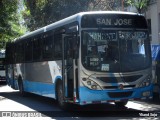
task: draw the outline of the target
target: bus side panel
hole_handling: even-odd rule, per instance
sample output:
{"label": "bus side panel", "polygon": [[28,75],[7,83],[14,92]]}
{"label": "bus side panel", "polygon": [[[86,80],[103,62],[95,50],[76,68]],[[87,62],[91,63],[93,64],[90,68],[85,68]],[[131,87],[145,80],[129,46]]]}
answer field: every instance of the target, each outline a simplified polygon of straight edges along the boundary
{"label": "bus side panel", "polygon": [[[18,74],[22,76],[23,78],[24,91],[34,93],[40,95],[49,97],[54,98],[55,98],[55,83],[57,79],[62,79],[61,74],[61,70],[62,66],[61,65],[61,61],[46,61],[42,62],[26,63],[25,64],[17,65],[17,68]],[[25,68],[23,71],[23,67],[25,66]]]}
{"label": "bus side panel", "polygon": [[45,61],[43,62],[39,62],[29,63],[25,63],[25,71],[23,76],[25,77],[22,79],[35,82],[49,83],[52,83],[52,79],[48,63],[49,62]]}
{"label": "bus side panel", "polygon": [[50,83],[36,82],[25,80],[23,81],[24,87],[24,91],[25,91],[36,94],[52,98],[55,98],[55,93],[54,88],[55,90],[55,85]]}

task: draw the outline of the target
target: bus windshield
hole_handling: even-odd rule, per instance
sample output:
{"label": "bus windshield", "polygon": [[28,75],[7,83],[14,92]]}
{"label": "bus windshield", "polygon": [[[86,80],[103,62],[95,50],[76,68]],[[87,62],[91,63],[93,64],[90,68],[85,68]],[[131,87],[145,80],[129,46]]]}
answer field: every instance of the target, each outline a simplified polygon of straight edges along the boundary
{"label": "bus windshield", "polygon": [[86,31],[82,31],[82,63],[85,68],[89,70],[95,71],[114,72],[125,72],[141,70],[146,68],[150,66],[150,51],[147,31],[137,30],[103,30],[99,31],[95,30],[84,30]]}

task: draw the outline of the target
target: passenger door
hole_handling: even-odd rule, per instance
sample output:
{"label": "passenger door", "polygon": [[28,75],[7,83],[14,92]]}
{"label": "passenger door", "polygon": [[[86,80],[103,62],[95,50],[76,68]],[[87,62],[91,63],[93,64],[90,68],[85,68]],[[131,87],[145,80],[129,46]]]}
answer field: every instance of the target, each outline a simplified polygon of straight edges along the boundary
{"label": "passenger door", "polygon": [[63,67],[62,77],[63,75],[63,91],[65,95],[65,99],[71,100],[75,97],[74,94],[76,86],[75,73],[75,50],[76,52],[75,48],[75,46],[76,48],[75,43],[77,39],[76,34],[75,36],[73,35],[68,35],[64,34],[62,38],[62,43],[63,55],[62,59],[63,57],[62,69]]}

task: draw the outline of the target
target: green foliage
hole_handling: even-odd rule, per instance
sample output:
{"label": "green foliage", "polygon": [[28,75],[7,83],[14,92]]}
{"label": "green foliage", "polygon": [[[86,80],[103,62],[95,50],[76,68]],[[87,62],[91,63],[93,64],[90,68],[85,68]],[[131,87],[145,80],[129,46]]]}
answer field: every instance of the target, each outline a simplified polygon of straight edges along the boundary
{"label": "green foliage", "polygon": [[1,7],[0,13],[0,17],[1,15],[0,20],[0,49],[5,48],[5,43],[12,40],[17,37],[23,34],[24,34],[25,29],[20,24],[19,17],[20,19],[20,14],[17,13],[18,9],[19,0],[0,0],[0,9]]}
{"label": "green foliage", "polygon": [[[70,16],[79,12],[87,11],[112,10],[121,10],[128,5],[131,5],[136,7],[139,13],[142,13],[147,7],[150,0],[99,0],[0,0],[0,8],[1,8],[0,12],[0,48],[4,47],[5,46],[1,43],[5,43],[7,41],[13,40],[15,38],[25,33],[26,32],[26,28],[24,27],[24,23],[26,27],[27,26],[30,31],[32,31],[41,27],[45,26],[49,24],[57,21],[66,17]],[[21,10],[20,7],[20,3],[21,5]],[[24,5],[22,1],[24,1]]]}
{"label": "green foliage", "polygon": [[30,15],[26,16],[27,21],[26,25],[27,23],[28,28],[32,31],[41,27],[47,25],[56,21],[64,18],[76,13],[80,11],[86,11],[88,9],[87,7],[91,0],[79,0],[81,1],[75,0],[33,0],[26,0],[25,2],[27,7],[26,11],[30,11]]}
{"label": "green foliage", "polygon": [[[31,31],[32,31],[39,28],[49,24],[57,21],[66,17],[70,16],[79,12],[87,11],[104,10],[114,10],[118,7],[120,6],[121,8],[121,1],[119,0],[25,0],[26,9],[26,13],[31,13],[27,15],[25,13],[25,18],[26,24],[30,30]],[[28,11],[30,12],[27,12]]]}
{"label": "green foliage", "polygon": [[149,4],[150,0],[127,0],[127,3],[130,5],[134,6],[137,10],[140,14],[141,13],[144,12],[147,8]]}

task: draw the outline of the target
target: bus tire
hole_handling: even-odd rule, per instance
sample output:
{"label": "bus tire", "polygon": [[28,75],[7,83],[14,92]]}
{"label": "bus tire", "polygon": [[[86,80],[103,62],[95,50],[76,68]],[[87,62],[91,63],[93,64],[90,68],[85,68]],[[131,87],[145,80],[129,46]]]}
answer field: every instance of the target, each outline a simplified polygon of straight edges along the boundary
{"label": "bus tire", "polygon": [[26,96],[26,92],[24,90],[23,82],[21,76],[20,78],[19,76],[18,81],[19,92],[22,97],[25,97]]}
{"label": "bus tire", "polygon": [[118,102],[115,102],[115,105],[118,107],[125,107],[125,105],[129,102],[127,101],[122,101]]}
{"label": "bus tire", "polygon": [[62,81],[58,81],[57,83],[56,92],[57,97],[57,101],[60,107],[65,110],[68,110],[68,105],[64,100],[63,86]]}

